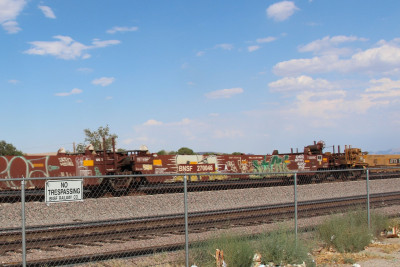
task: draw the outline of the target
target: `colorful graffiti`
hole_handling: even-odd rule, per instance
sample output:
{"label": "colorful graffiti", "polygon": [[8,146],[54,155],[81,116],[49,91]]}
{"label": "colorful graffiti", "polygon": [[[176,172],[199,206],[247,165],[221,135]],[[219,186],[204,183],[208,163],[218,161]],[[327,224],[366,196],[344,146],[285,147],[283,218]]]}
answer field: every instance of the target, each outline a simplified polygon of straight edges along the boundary
{"label": "colorful graffiti", "polygon": [[[0,160],[0,177],[5,179],[10,178],[26,178],[37,177],[49,177],[49,171],[57,170],[59,167],[57,166],[49,165],[49,156],[42,157],[33,159],[28,159],[22,156],[16,156],[9,159],[1,155]],[[6,181],[7,187],[14,189],[20,189],[20,182],[10,181]],[[26,183],[27,188],[34,187],[34,186],[31,180]],[[13,173],[14,168],[20,170],[16,173]],[[23,168],[20,167],[23,166]]]}
{"label": "colorful graffiti", "polygon": [[289,158],[288,154],[281,157],[276,155],[271,156],[271,157],[269,161],[266,160],[268,156],[265,156],[263,161],[260,162],[256,160],[253,161],[253,172],[256,173],[279,173],[290,172],[289,167],[288,169],[287,163]]}
{"label": "colorful graffiti", "polygon": [[[32,156],[28,157],[20,156],[0,156],[0,179],[26,178],[45,177],[51,177],[91,176],[94,174],[100,177],[101,171],[97,166],[93,166],[93,161],[90,157],[82,156],[73,158],[69,157],[59,157],[47,155],[45,156]],[[21,181],[11,181],[4,181],[5,187],[13,189],[21,189]],[[35,187],[33,180],[27,180],[26,185],[27,189]]]}

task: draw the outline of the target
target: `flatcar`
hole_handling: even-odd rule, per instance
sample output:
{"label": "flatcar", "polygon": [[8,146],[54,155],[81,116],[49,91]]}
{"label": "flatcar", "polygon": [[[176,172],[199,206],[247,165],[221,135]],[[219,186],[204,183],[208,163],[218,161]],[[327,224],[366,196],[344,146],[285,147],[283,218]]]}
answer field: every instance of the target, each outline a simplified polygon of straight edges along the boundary
{"label": "flatcar", "polygon": [[[84,182],[84,187],[88,190],[94,190],[100,188],[107,188],[115,192],[135,188],[141,184],[172,183],[182,181],[185,174],[189,175],[190,181],[224,180],[230,178],[232,174],[243,174],[236,177],[244,179],[257,178],[265,178],[282,175],[291,176],[290,172],[299,171],[310,174],[313,178],[320,179],[326,178],[325,174],[316,175],[317,171],[337,169],[341,170],[363,168],[368,167],[370,163],[366,154],[357,148],[347,147],[342,154],[339,147],[337,152],[323,152],[325,144],[321,141],[305,147],[302,152],[279,153],[276,149],[272,154],[259,155],[159,155],[148,151],[147,147],[143,146],[138,150],[133,150],[117,152],[113,141],[113,150],[94,151],[92,144],[87,146],[84,153],[66,153],[64,149],[60,149],[56,155],[18,156],[0,156],[0,179],[12,178],[53,177],[88,177]],[[20,190],[20,182],[15,181],[0,181],[0,190]],[[35,180],[27,180],[26,189],[43,189],[45,185],[45,180]],[[114,178],[110,175],[118,175],[118,178]],[[400,165],[398,160],[395,164]],[[343,175],[348,172],[342,172]]]}

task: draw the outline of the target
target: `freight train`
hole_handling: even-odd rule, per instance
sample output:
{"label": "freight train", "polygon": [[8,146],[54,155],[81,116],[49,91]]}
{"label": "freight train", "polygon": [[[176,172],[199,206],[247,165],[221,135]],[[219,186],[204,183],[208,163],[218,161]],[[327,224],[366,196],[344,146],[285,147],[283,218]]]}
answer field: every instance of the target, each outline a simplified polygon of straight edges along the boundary
{"label": "freight train", "polygon": [[[319,180],[326,179],[328,175],[317,171],[328,170],[338,170],[336,178],[360,177],[363,168],[383,166],[400,166],[400,155],[369,155],[356,148],[346,146],[342,154],[339,146],[336,153],[334,146],[332,152],[322,152],[325,146],[324,142],[320,141],[305,147],[302,152],[279,153],[276,149],[272,154],[259,155],[159,155],[148,151],[147,147],[143,146],[138,150],[132,150],[120,152],[116,150],[114,144],[112,150],[95,151],[92,145],[88,145],[83,153],[67,153],[64,149],[60,149],[56,155],[16,156],[0,156],[0,179],[15,178],[54,177],[87,177],[84,181],[84,187],[88,190],[106,188],[115,192],[135,188],[142,184],[171,183],[182,181],[185,174],[189,176],[190,181],[224,180],[233,177],[229,174],[244,174],[236,177],[243,179],[276,177],[280,175],[287,177],[293,176],[292,172],[297,171],[306,173],[308,178]],[[45,185],[45,179],[28,179],[26,183],[26,189],[43,189]],[[0,181],[0,190],[20,190],[20,181]],[[341,171],[349,169],[353,169],[354,171]]]}

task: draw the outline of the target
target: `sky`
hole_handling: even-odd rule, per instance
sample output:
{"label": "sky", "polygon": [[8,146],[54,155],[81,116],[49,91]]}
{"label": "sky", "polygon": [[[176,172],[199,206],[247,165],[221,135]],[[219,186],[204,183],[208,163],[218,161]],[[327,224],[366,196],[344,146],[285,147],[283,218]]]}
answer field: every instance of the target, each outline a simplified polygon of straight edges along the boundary
{"label": "sky", "polygon": [[398,136],[400,132],[400,0],[309,0],[277,1],[267,0],[203,1],[121,0],[110,1],[100,0],[0,0],[0,93],[1,99],[0,138],[26,153],[38,153],[57,151],[61,146],[72,152],[74,144],[85,142],[84,129],[96,130],[108,125],[110,132],[118,135],[117,148],[136,149],[145,144],[151,152],[177,150],[182,147],[188,147],[198,152],[212,152],[267,154],[277,149],[281,152],[289,152],[290,148],[302,150],[306,146],[320,140],[325,142],[328,152],[336,145],[359,147],[365,152],[400,148]]}

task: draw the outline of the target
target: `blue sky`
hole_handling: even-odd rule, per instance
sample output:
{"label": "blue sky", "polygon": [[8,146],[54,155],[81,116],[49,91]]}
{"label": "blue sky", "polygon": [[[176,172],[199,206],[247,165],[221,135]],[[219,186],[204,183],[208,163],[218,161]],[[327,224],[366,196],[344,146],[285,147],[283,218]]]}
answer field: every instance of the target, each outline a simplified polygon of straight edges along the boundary
{"label": "blue sky", "polygon": [[99,127],[109,125],[111,132],[118,135],[118,148],[137,149],[144,143],[153,152],[161,150],[176,150],[184,146],[200,151],[235,152],[266,154],[277,148],[281,152],[289,152],[291,148],[302,148],[314,141],[323,140],[328,147],[334,145],[361,147],[365,152],[399,148],[398,134],[400,129],[400,0],[377,1],[369,0],[237,1],[182,1],[141,1],[131,0],[99,1],[55,0],[51,1],[21,0],[0,0],[0,59],[1,129],[0,138],[27,153],[57,151],[61,146],[71,151],[73,142],[79,143],[85,140],[83,129],[95,130]]}

